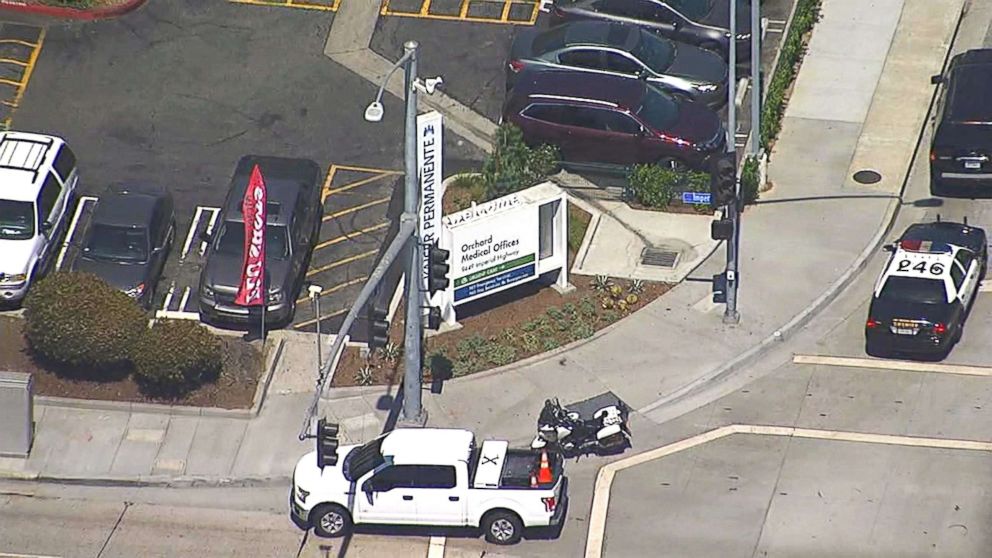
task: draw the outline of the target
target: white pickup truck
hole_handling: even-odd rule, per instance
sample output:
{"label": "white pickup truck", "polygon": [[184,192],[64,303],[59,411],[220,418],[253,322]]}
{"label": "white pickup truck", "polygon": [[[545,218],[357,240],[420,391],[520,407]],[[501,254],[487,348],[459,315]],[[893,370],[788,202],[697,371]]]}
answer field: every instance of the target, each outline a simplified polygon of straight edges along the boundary
{"label": "white pickup truck", "polygon": [[338,460],[334,466],[318,467],[316,451],[303,456],[296,465],[290,497],[291,517],[303,529],[313,528],[317,535],[327,537],[341,536],[349,532],[353,524],[378,524],[481,527],[487,541],[497,544],[513,544],[520,540],[524,528],[558,525],[564,516],[567,496],[567,480],[564,476],[562,456],[549,453],[550,483],[546,474],[538,475],[542,455],[541,451],[508,449],[508,442],[490,440],[477,447],[472,432],[458,429],[397,429],[359,446],[342,446],[337,449]]}

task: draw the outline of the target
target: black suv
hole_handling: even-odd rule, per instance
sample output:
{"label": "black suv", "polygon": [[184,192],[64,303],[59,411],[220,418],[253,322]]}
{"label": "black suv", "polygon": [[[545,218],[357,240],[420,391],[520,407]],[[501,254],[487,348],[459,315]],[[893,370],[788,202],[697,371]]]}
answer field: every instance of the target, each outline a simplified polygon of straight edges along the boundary
{"label": "black suv", "polygon": [[244,218],[242,212],[242,202],[254,165],[258,165],[267,188],[266,267],[268,290],[266,322],[281,325],[289,322],[293,317],[296,302],[320,228],[322,217],[320,170],[317,164],[311,160],[256,156],[245,156],[237,164],[216,232],[205,238],[209,243],[206,263],[200,274],[198,299],[201,318],[208,322],[227,321],[246,323],[252,320],[248,308],[234,303],[241,277],[245,245]]}
{"label": "black suv", "polygon": [[967,51],[952,58],[945,75],[936,75],[931,78],[932,83],[942,85],[933,117],[934,129],[930,157],[930,190],[933,195],[946,195],[957,189],[964,189],[973,194],[992,187],[992,107],[988,93],[992,85],[992,49],[976,49]]}

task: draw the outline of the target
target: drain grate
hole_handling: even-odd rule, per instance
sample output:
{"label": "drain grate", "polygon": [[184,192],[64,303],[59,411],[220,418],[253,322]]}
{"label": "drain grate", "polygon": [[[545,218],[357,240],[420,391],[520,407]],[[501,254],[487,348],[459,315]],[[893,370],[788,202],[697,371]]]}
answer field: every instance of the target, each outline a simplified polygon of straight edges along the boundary
{"label": "drain grate", "polygon": [[679,259],[680,253],[678,252],[663,248],[654,248],[646,247],[642,249],[641,258],[641,264],[650,266],[670,268],[675,268]]}

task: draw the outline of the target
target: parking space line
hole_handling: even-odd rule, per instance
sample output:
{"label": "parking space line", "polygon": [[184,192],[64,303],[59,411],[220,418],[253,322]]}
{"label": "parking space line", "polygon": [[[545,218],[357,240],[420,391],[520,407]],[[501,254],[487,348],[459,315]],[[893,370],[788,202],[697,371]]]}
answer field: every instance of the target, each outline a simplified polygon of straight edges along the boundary
{"label": "parking space line", "polygon": [[[213,212],[208,222],[205,232],[207,236],[211,235],[213,232],[219,215],[220,209],[218,208],[204,208],[207,210]],[[200,256],[204,255],[207,245],[207,241],[202,241],[199,248],[199,254]]]}
{"label": "parking space line", "polygon": [[[323,186],[321,199],[323,204],[329,195],[349,190],[391,176],[404,174],[399,171],[358,166],[332,164],[328,169]],[[332,189],[331,185],[338,171],[342,171],[372,173],[373,176]]]}
{"label": "parking space line", "polygon": [[378,253],[378,250],[371,250],[330,263],[310,270],[305,275],[309,277],[318,273],[342,266],[355,261],[363,259]]}
{"label": "parking space line", "polygon": [[391,197],[387,197],[378,199],[342,210],[324,216],[322,220],[325,222],[341,216],[357,212],[357,211],[385,203],[390,201]]}
{"label": "parking space line", "polygon": [[257,5],[271,7],[277,7],[303,9],[317,10],[322,11],[337,11],[340,5],[340,0],[334,0],[330,5],[322,4],[315,4],[307,2],[300,2],[292,0],[286,0],[282,1],[274,0],[229,0],[230,2],[235,3],[251,5]]}
{"label": "parking space line", "polygon": [[14,112],[19,106],[31,78],[45,39],[47,31],[45,28],[40,28],[37,42],[33,43],[17,39],[6,39],[0,40],[0,44],[16,44],[28,47],[32,49],[27,61],[23,65],[23,73],[19,84],[15,86],[16,90],[14,100],[4,103],[12,109],[2,123],[3,128],[9,129],[11,125]]}
{"label": "parking space line", "polygon": [[185,286],[183,292],[183,294],[180,300],[179,311],[186,311],[185,307],[187,303],[191,292],[191,288],[189,286]]}
{"label": "parking space line", "polygon": [[987,282],[983,281],[980,285],[979,289],[979,292],[992,292],[992,281]]}
{"label": "parking space line", "polygon": [[181,319],[197,321],[201,320],[198,312],[175,311],[163,310],[157,310],[155,316],[156,319]]}
{"label": "parking space line", "polygon": [[375,182],[392,175],[381,174],[362,179],[337,188],[329,189],[325,189],[324,194],[325,198],[328,196],[350,190],[370,183]]}
{"label": "parking space line", "polygon": [[796,354],[793,358],[793,364],[803,364],[872,369],[958,375],[979,376],[992,376],[992,367],[969,365],[935,363],[855,357],[842,357],[819,355],[810,355]]}
{"label": "parking space line", "polygon": [[429,543],[427,555],[427,558],[443,558],[445,553],[446,537],[442,536],[435,536],[431,535],[429,539]]}
{"label": "parking space line", "polygon": [[[321,316],[321,321],[325,321],[332,318],[346,314],[348,311],[348,309],[343,309],[324,315],[323,313]],[[318,320],[315,318],[294,324],[293,327],[295,329],[302,329],[307,326],[315,324],[317,321]]]}
{"label": "parking space line", "polygon": [[[436,13],[430,11],[433,0],[421,0],[420,8],[415,11],[395,10],[390,7],[390,0],[383,0],[379,15],[448,21],[461,21],[481,23],[517,25],[534,25],[543,6],[543,0],[462,0],[458,14]],[[477,2],[482,3],[497,4],[501,3],[500,15],[488,17],[476,15],[469,15],[472,5]],[[511,18],[513,7],[518,5],[530,8],[530,15],[523,19]]]}
{"label": "parking space line", "polygon": [[992,443],[973,440],[949,439],[801,428],[769,425],[731,424],[605,465],[599,471],[596,479],[584,558],[602,558],[611,487],[616,474],[620,471],[652,461],[736,434],[746,434],[875,444],[940,449],[992,452]]}
{"label": "parking space line", "polygon": [[69,245],[85,205],[91,202],[96,202],[99,198],[92,196],[81,196],[78,201],[73,217],[68,228],[58,256],[55,265],[55,270],[60,270]]}
{"label": "parking space line", "polygon": [[[369,278],[365,275],[342,283],[340,283],[328,288],[324,288],[318,297],[323,297],[353,285],[364,282]],[[310,296],[305,296],[298,299],[296,303],[300,303],[309,300]]]}
{"label": "parking space line", "polygon": [[391,222],[385,222],[373,226],[362,228],[344,235],[340,236],[318,243],[314,249],[315,251],[325,247],[355,238],[357,235],[370,233],[388,227]]}
{"label": "parking space line", "polygon": [[162,308],[161,306],[161,311],[167,311],[170,305],[175,292],[176,286],[175,281],[172,281],[168,290],[164,298]]}
{"label": "parking space line", "polygon": [[0,63],[7,63],[26,67],[28,64],[28,62],[11,58],[6,58],[0,57]]}

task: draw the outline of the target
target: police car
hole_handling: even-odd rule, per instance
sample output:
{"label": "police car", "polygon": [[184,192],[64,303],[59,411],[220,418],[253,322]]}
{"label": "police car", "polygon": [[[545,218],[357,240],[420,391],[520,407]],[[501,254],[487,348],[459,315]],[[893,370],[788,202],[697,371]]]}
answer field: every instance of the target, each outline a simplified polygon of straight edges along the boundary
{"label": "police car", "polygon": [[882,355],[890,352],[946,354],[961,336],[968,311],[987,268],[986,232],[982,229],[962,223],[938,222],[911,225],[895,243],[885,247],[892,255],[876,284],[866,323],[866,352],[873,355]]}

